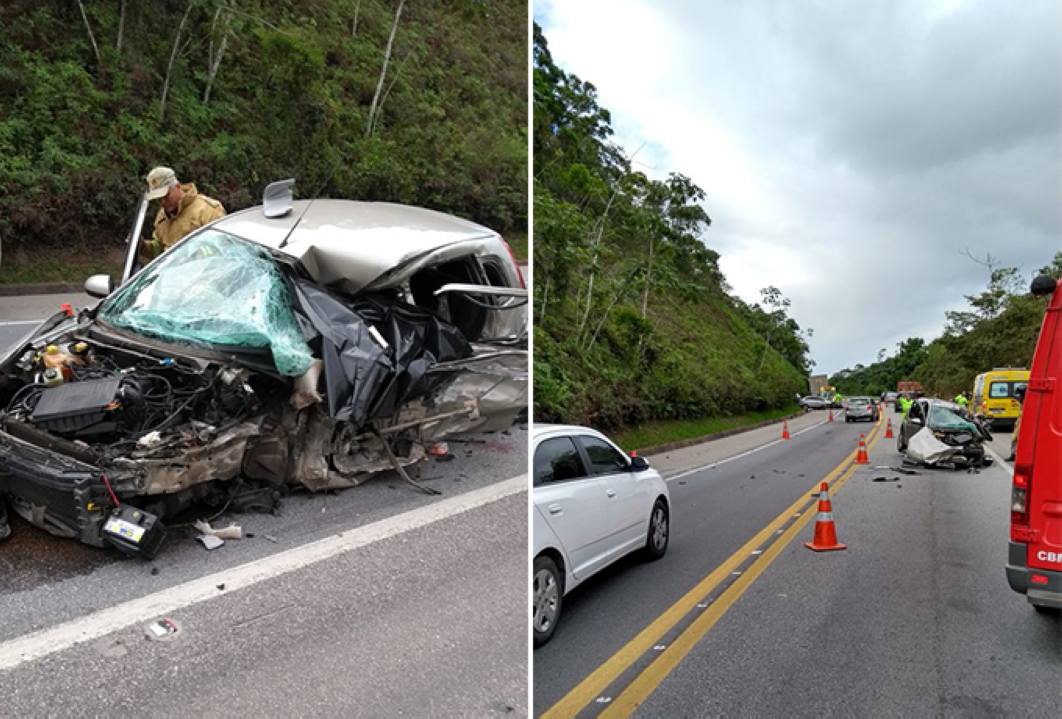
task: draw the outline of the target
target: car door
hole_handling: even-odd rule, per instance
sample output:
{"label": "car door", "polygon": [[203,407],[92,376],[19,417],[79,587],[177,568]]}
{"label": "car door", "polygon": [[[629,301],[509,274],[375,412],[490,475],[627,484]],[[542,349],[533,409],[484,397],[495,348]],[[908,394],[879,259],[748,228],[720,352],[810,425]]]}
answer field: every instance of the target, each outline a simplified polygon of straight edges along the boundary
{"label": "car door", "polygon": [[589,472],[603,481],[614,525],[614,549],[617,554],[626,554],[632,547],[645,542],[646,526],[650,512],[650,499],[643,483],[638,481],[640,474],[630,471],[628,458],[607,440],[591,435],[577,435],[576,439],[583,451]]}
{"label": "car door", "polygon": [[579,579],[589,576],[605,565],[614,552],[611,548],[614,532],[610,509],[603,480],[590,474],[586,469],[583,457],[570,436],[562,435],[544,439],[535,447],[533,503],[537,509],[561,542],[571,564],[571,572]]}
{"label": "car door", "polygon": [[920,403],[915,401],[904,418],[901,426],[901,430],[904,440],[904,444],[908,444],[911,438],[922,426],[912,420],[921,415]]}

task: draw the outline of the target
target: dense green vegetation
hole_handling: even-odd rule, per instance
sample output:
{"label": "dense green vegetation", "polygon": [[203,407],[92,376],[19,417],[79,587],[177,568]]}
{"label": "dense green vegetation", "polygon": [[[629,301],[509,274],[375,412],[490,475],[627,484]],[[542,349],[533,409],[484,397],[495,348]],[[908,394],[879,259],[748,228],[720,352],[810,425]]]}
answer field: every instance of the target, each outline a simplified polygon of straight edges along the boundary
{"label": "dense green vegetation", "polygon": [[537,420],[586,423],[611,430],[648,421],[733,416],[790,406],[796,393],[806,390],[807,345],[798,325],[787,314],[788,302],[776,288],[765,288],[761,304],[750,305],[730,295],[715,254],[700,238],[710,224],[704,191],[680,173],[659,181],[633,170],[622,149],[613,143],[609,112],[597,103],[595,87],[556,66],[540,30],[534,28],[534,221],[535,416]]}
{"label": "dense green vegetation", "polygon": [[[987,288],[980,294],[966,296],[967,309],[946,312],[947,323],[943,335],[927,344],[922,338],[910,338],[900,343],[894,355],[886,357],[883,349],[878,361],[868,366],[859,365],[839,372],[829,379],[844,394],[875,394],[895,389],[899,380],[919,380],[928,394],[949,398],[961,391],[971,389],[975,375],[995,367],[1029,367],[1043,317],[1045,300],[1027,294],[1028,284],[1016,268],[1000,268],[992,266]],[[1052,264],[1033,273],[1062,277],[1062,251],[1055,255]]]}
{"label": "dense green vegetation", "polygon": [[527,232],[527,4],[522,0],[434,0],[403,3],[398,0],[80,0],[13,0],[0,4],[0,226],[5,263],[30,255],[96,255],[118,245],[131,222],[146,172],[155,164],[166,164],[232,211],[258,203],[262,188],[271,180],[295,176],[297,194],[394,201],[431,207],[467,217],[502,231]]}

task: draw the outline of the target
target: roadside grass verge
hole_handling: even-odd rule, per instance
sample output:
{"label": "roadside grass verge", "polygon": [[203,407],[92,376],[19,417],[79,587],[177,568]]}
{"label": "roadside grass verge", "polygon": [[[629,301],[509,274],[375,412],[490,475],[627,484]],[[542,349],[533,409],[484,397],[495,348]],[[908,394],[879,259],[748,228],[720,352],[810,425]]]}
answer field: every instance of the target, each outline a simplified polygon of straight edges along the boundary
{"label": "roadside grass verge", "polygon": [[38,255],[17,260],[6,256],[0,268],[0,285],[63,282],[81,283],[91,275],[103,273],[115,276],[120,273],[121,265],[105,257],[78,256],[48,257]]}
{"label": "roadside grass verge", "polygon": [[776,420],[796,412],[800,409],[795,404],[781,408],[732,416],[691,419],[656,421],[622,430],[613,435],[615,442],[621,447],[627,450],[654,446],[677,441],[696,438],[754,425],[761,422]]}

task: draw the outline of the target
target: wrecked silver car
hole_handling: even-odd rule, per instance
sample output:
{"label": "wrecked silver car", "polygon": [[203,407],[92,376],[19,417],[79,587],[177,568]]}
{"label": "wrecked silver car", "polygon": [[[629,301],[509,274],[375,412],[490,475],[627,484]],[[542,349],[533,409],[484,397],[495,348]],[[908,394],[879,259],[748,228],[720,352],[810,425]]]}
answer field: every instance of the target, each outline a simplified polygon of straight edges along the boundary
{"label": "wrecked silver car", "polygon": [[[422,459],[428,446],[451,433],[503,430],[527,409],[526,289],[508,245],[492,230],[435,211],[393,204],[332,200],[293,200],[271,185],[264,204],[221,219],[193,233],[134,275],[136,244],[131,242],[124,281],[113,293],[107,277],[91,277],[85,289],[106,299],[77,315],[60,311],[0,360],[0,502],[39,528],[88,543],[152,557],[165,535],[164,521],[198,502],[264,509],[292,487],[316,491],[356,486],[377,472],[401,469]],[[143,207],[132,237],[138,237]]]}
{"label": "wrecked silver car", "polygon": [[979,467],[990,462],[984,448],[984,442],[993,438],[985,426],[956,404],[936,399],[921,398],[915,401],[900,427],[897,438],[897,449],[913,461],[930,466]]}

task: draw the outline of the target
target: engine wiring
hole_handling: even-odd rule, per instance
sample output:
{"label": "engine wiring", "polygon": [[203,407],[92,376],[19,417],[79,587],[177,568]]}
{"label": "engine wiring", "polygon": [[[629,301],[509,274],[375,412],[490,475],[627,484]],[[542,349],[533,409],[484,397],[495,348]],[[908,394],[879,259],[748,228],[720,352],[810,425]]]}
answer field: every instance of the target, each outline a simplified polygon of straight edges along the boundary
{"label": "engine wiring", "polygon": [[[115,424],[114,431],[95,439],[94,444],[102,444],[112,448],[134,444],[151,432],[162,432],[179,424],[189,411],[224,422],[245,418],[256,406],[254,391],[244,382],[222,382],[218,373],[189,372],[171,361],[140,361],[125,368],[108,355],[95,354],[87,364],[70,363],[64,369],[67,383],[114,379],[119,380],[113,401],[106,408]],[[35,409],[43,394],[52,387],[42,381],[42,374],[36,374],[33,381],[22,386],[13,394],[4,409],[4,416],[31,421]],[[77,432],[71,432],[72,437],[77,438]]]}

